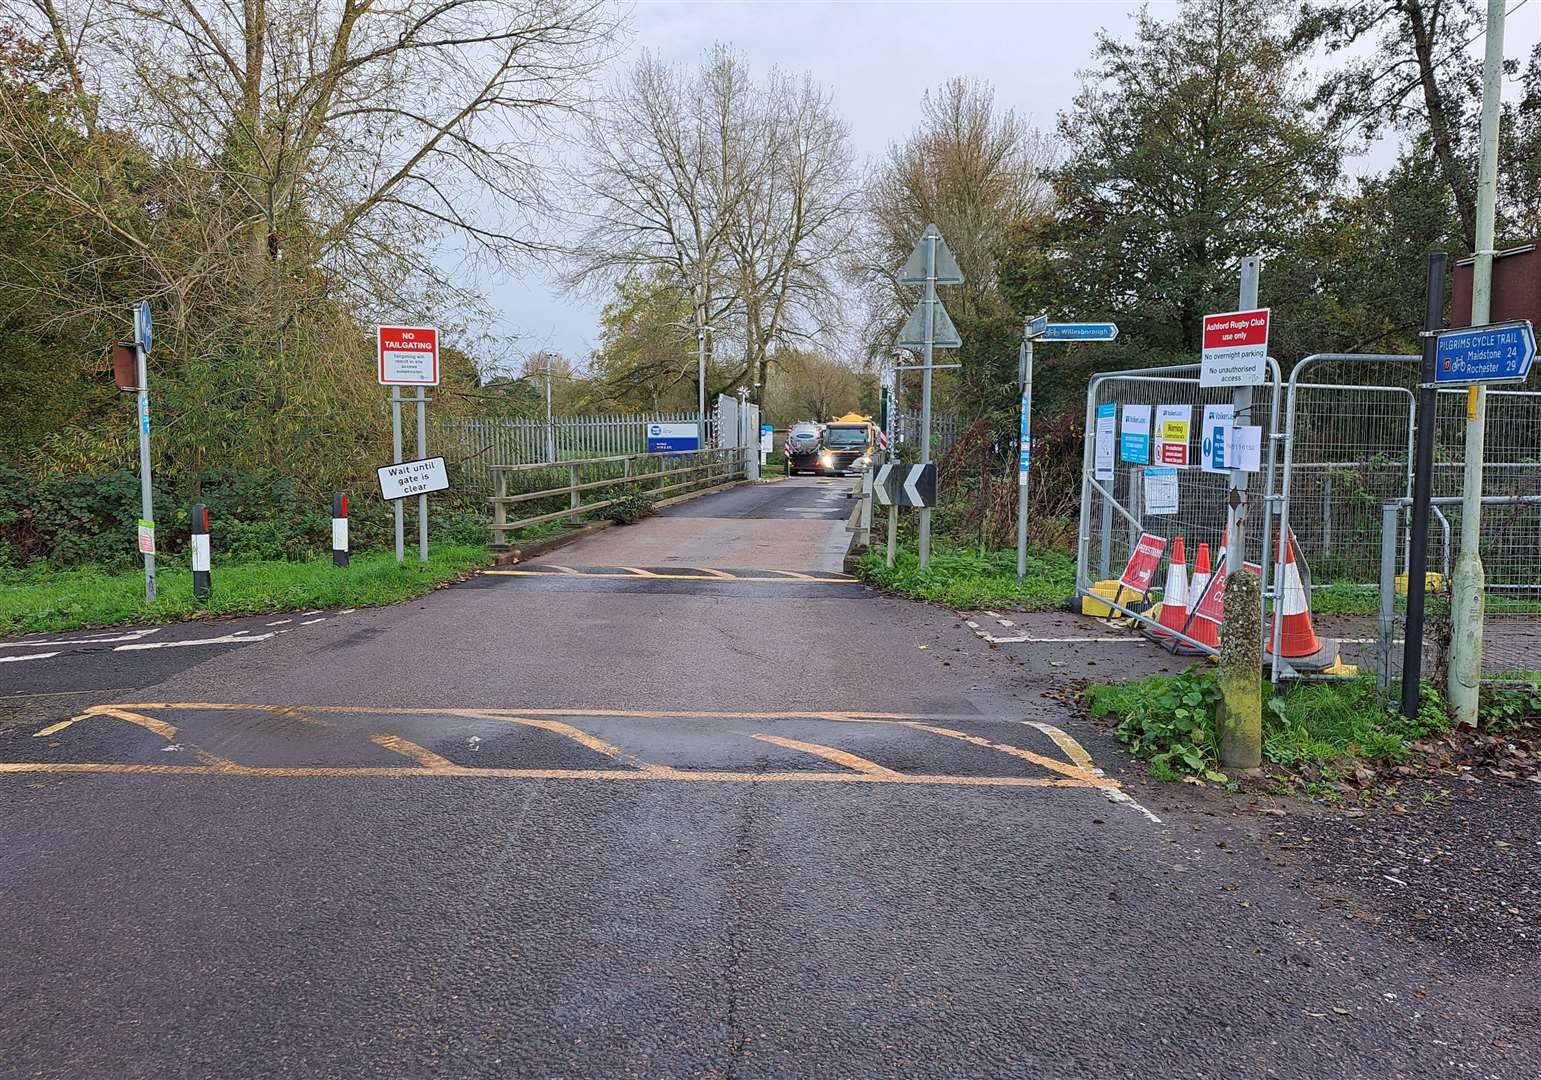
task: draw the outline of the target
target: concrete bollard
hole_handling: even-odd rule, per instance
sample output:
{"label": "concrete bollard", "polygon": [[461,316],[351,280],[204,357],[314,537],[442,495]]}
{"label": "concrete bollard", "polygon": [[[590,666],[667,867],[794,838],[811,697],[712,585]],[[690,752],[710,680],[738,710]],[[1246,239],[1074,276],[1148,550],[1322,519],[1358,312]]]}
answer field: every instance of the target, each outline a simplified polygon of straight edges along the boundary
{"label": "concrete bollard", "polygon": [[1218,708],[1219,757],[1222,768],[1255,769],[1261,766],[1262,736],[1261,727],[1262,705],[1261,662],[1262,658],[1261,589],[1259,576],[1248,569],[1239,567],[1225,582],[1223,626],[1219,667],[1219,677],[1222,696]]}
{"label": "concrete bollard", "polygon": [[196,599],[207,599],[211,592],[211,563],[208,510],[204,503],[192,504],[190,511],[190,541],[193,578],[193,593]]}
{"label": "concrete bollard", "polygon": [[348,496],[344,493],[334,493],[332,517],[332,547],[334,567],[347,567],[349,562],[348,503]]}

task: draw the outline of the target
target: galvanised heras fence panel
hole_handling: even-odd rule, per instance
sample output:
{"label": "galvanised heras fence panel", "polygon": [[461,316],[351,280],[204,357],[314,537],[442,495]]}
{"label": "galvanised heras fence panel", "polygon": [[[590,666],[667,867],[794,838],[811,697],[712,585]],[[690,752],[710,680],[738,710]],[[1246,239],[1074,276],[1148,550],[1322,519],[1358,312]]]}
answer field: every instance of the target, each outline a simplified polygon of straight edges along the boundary
{"label": "galvanised heras fence panel", "polygon": [[[1170,541],[1180,536],[1184,540],[1190,575],[1195,565],[1200,544],[1207,544],[1215,564],[1225,535],[1231,473],[1205,471],[1201,465],[1203,415],[1206,406],[1232,404],[1233,389],[1201,387],[1197,364],[1095,374],[1088,389],[1077,566],[1077,591],[1087,595],[1095,582],[1120,576],[1143,531],[1158,535]],[[1121,439],[1114,437],[1112,476],[1098,479],[1096,433],[1098,407],[1112,405],[1120,420],[1123,405],[1151,406],[1153,430],[1160,405],[1178,405],[1190,407],[1189,466],[1177,469],[1178,504],[1176,514],[1155,514],[1146,503],[1144,491],[1147,464],[1120,461]],[[1271,595],[1273,532],[1272,517],[1277,463],[1275,459],[1281,390],[1278,364],[1269,360],[1271,381],[1255,395],[1252,423],[1263,430],[1259,472],[1248,474],[1244,560],[1233,551],[1231,557],[1262,566],[1264,601]],[[1153,584],[1158,590],[1165,581],[1162,570]],[[1150,442],[1153,447],[1159,432],[1152,430]],[[1148,618],[1128,609],[1139,622]]]}
{"label": "galvanised heras fence panel", "polygon": [[[1394,677],[1401,667],[1402,617],[1406,602],[1412,457],[1420,358],[1416,356],[1323,354],[1303,359],[1292,372],[1285,407],[1280,526],[1293,534],[1298,555],[1309,569],[1315,618],[1324,634],[1343,640],[1345,660],[1375,665],[1383,678]],[[1482,553],[1487,572],[1485,677],[1505,678],[1541,668],[1541,473],[1541,393],[1530,389],[1489,391],[1489,435],[1485,457]],[[1429,586],[1433,593],[1424,630],[1425,668],[1432,676],[1443,670],[1449,635],[1446,593],[1456,553],[1464,462],[1465,392],[1448,390],[1437,395],[1433,504],[1428,545]]]}
{"label": "galvanised heras fence panel", "polygon": [[[1480,550],[1485,577],[1483,673],[1484,679],[1541,679],[1541,377],[1533,375],[1526,386],[1516,389],[1490,389],[1487,394],[1487,428],[1483,475]],[[1447,496],[1452,502],[1441,508],[1456,538],[1460,536],[1461,494],[1465,461],[1466,393],[1457,391],[1439,393],[1433,492],[1436,499]]]}

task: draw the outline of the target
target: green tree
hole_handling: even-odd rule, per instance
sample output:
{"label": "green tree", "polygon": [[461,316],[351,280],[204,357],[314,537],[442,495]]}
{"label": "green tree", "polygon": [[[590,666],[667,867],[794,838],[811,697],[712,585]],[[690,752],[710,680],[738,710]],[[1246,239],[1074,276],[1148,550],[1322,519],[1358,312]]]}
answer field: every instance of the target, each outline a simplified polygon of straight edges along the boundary
{"label": "green tree", "polygon": [[1232,308],[1237,261],[1244,255],[1280,256],[1296,245],[1303,233],[1320,220],[1338,174],[1340,151],[1310,110],[1310,92],[1301,67],[1302,48],[1280,29],[1275,6],[1263,0],[1184,0],[1175,19],[1161,22],[1145,10],[1136,16],[1132,42],[1102,34],[1079,95],[1058,125],[1068,156],[1052,176],[1059,205],[1055,227],[1036,239],[1048,250],[1061,300],[1083,317],[1110,316],[1146,351],[1197,351],[1204,312]]}
{"label": "green tree", "polygon": [[[596,405],[628,412],[693,409],[697,401],[697,338],[693,323],[695,308],[687,291],[672,284],[667,272],[638,272],[626,275],[617,281],[613,298],[601,309],[600,343],[590,361]],[[723,382],[714,382],[709,368],[708,391],[723,387]]]}

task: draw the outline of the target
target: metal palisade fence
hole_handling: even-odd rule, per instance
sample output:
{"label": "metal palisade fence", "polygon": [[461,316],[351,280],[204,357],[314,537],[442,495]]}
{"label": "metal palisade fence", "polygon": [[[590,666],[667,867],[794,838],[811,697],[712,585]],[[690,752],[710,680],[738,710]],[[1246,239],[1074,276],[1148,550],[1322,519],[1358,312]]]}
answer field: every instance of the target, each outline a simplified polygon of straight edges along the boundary
{"label": "metal palisade fence", "polygon": [[[549,424],[543,419],[455,419],[440,422],[433,434],[434,444],[453,465],[458,465],[463,485],[487,494],[492,493],[492,465],[519,465],[646,453],[648,425],[658,423],[693,423],[698,419],[694,411],[618,415],[556,416]],[[718,419],[715,410],[707,415],[706,446],[717,446]]]}
{"label": "metal palisade fence", "polygon": [[[932,453],[935,458],[944,455],[962,436],[962,424],[955,417],[933,413],[931,420]],[[918,410],[898,411],[894,416],[894,433],[896,441],[902,445],[916,442],[920,438],[921,418]]]}

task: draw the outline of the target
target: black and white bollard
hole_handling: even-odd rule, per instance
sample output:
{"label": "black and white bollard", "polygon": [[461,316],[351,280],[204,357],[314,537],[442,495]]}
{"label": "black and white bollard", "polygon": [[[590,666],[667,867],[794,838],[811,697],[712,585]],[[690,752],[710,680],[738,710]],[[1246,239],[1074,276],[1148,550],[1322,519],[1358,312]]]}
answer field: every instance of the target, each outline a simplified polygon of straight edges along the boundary
{"label": "black and white bollard", "polygon": [[346,493],[334,493],[332,525],[332,545],[334,565],[338,567],[346,567],[349,562],[348,509],[348,498]]}
{"label": "black and white bollard", "polygon": [[191,557],[193,576],[193,592],[196,599],[206,599],[211,593],[211,565],[208,509],[204,503],[193,504],[190,511]]}

